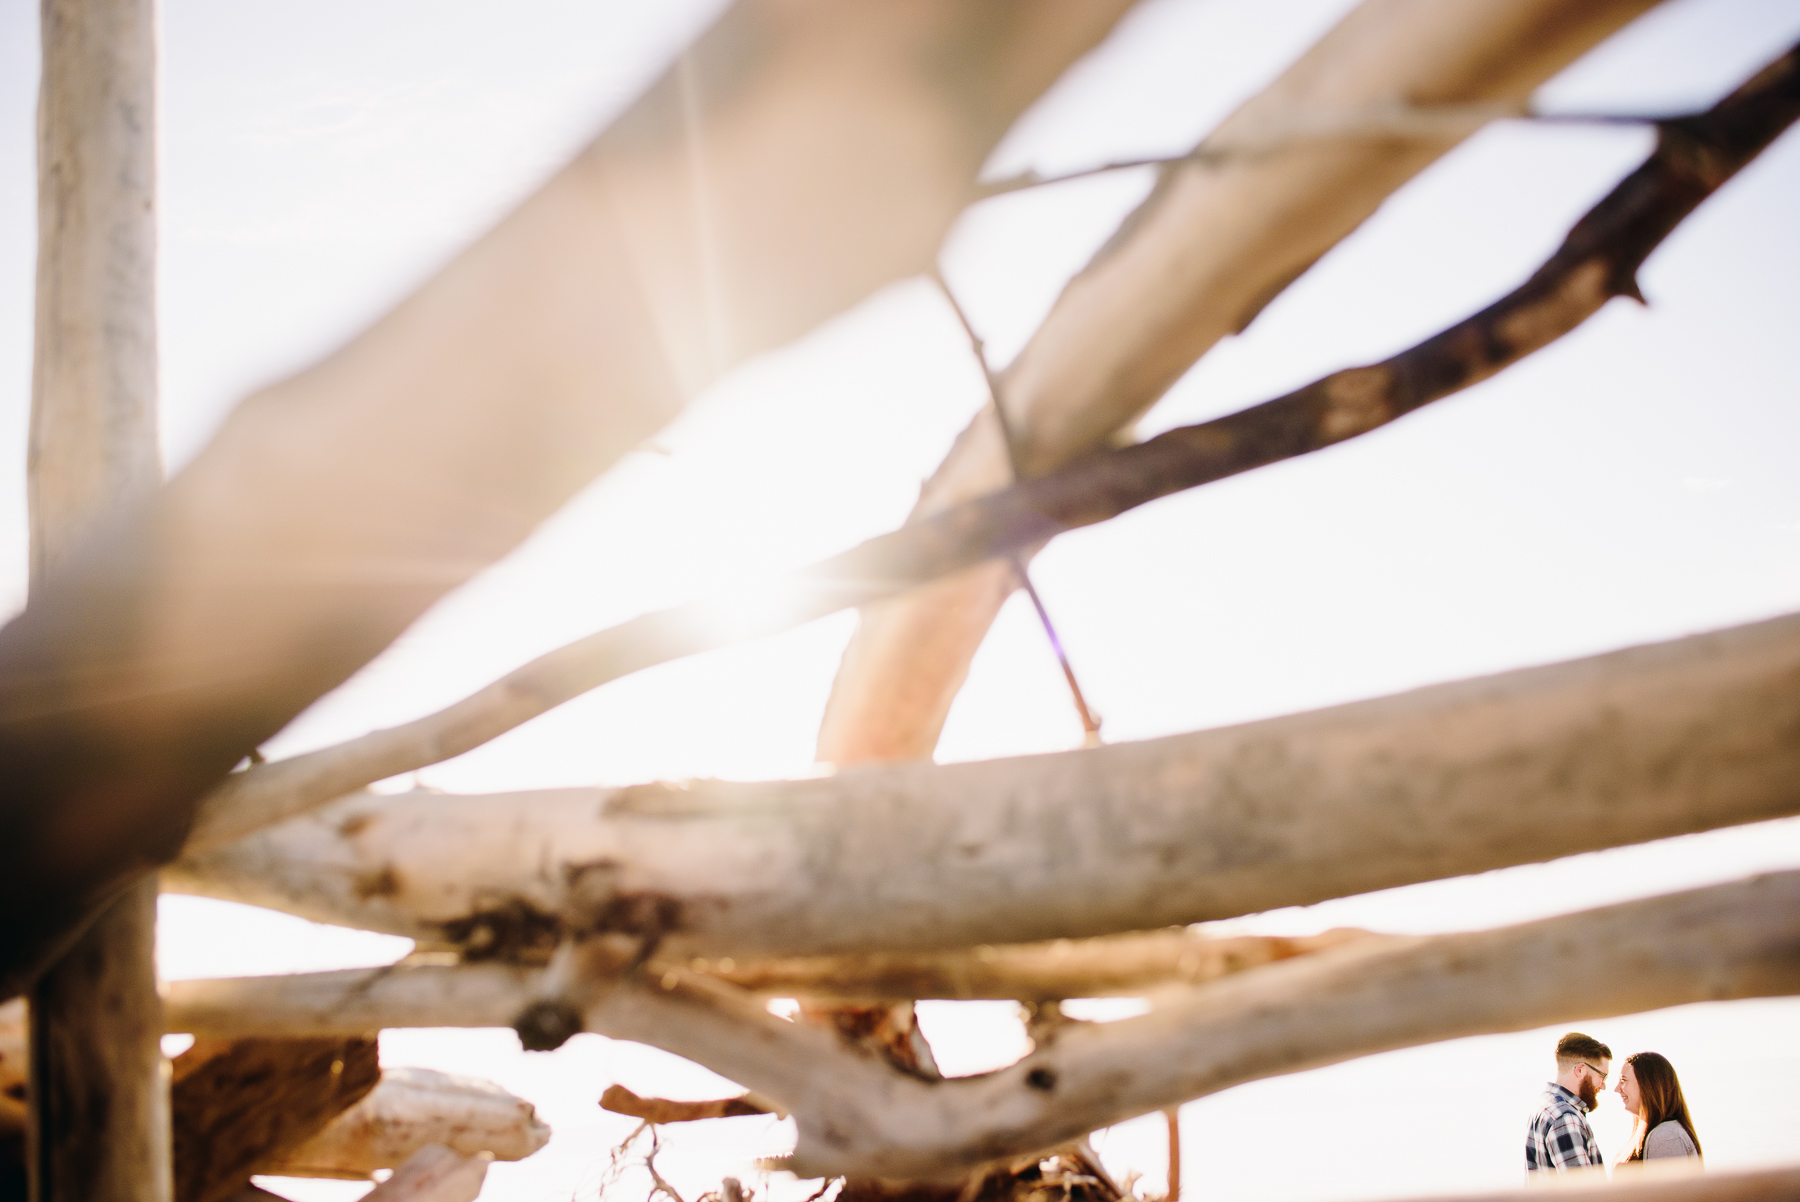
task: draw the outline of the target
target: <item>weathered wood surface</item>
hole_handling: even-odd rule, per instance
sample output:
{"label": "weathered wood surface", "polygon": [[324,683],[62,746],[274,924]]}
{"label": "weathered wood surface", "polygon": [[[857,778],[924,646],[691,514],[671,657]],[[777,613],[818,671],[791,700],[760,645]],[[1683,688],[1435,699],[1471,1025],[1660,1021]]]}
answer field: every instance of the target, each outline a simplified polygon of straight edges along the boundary
{"label": "weathered wood surface", "polygon": [[1011,1068],[979,1077],[926,1083],[849,1050],[831,1032],[774,1018],[751,997],[698,974],[671,969],[659,978],[601,982],[586,1017],[589,1030],[660,1046],[722,1073],[795,1118],[799,1135],[792,1168],[802,1176],[867,1175],[906,1179],[950,1178],[980,1164],[1055,1146],[1081,1133],[1249,1081],[1406,1046],[1702,1001],[1800,993],[1800,872],[1774,875],[1484,932],[1349,945],[1162,996],[1146,1016],[1105,1024],[1073,1024]]}
{"label": "weathered wood surface", "polygon": [[165,887],[285,910],[318,920],[460,944],[479,956],[543,954],[566,934],[660,934],[667,958],[946,949],[1147,929],[1271,909],[1800,812],[1800,615],[1230,728],[1088,750],[960,765],[892,764],[792,782],[714,783],[462,797],[431,793],[357,796],[164,871]]}
{"label": "weathered wood surface", "polygon": [[552,1129],[538,1118],[532,1103],[486,1081],[420,1068],[396,1068],[383,1071],[378,1085],[312,1137],[264,1162],[259,1171],[281,1176],[365,1178],[380,1168],[396,1168],[430,1144],[440,1144],[464,1158],[486,1152],[499,1161],[517,1161],[535,1153],[549,1141]]}
{"label": "weathered wood surface", "polygon": [[[1479,119],[1413,127],[1405,137],[1372,137],[1344,118],[1382,106],[1520,107],[1532,89],[1655,2],[1624,0],[1572,5],[1559,0],[1486,0],[1448,5],[1410,0],[1368,0],[1205,139],[1202,150],[1261,143],[1297,127],[1340,132],[1292,140],[1285,150],[1184,164],[1162,170],[1156,188],[1087,267],[1070,282],[1034,336],[998,380],[1021,469],[1041,475],[1100,445],[1147,410],[1214,342],[1247,326],[1263,306],[1370,215],[1388,195],[1479,127]],[[818,759],[838,763],[928,758],[975,650],[1015,583],[1007,564],[984,564],[895,599],[865,607],[833,688],[818,740]],[[1010,484],[1013,467],[992,412],[982,412],[922,490],[913,521]]]}
{"label": "weathered wood surface", "polygon": [[1577,224],[1556,254],[1529,280],[1494,305],[1380,364],[1346,369],[1279,398],[1219,419],[1166,432],[1140,445],[1087,455],[1057,472],[951,508],[817,564],[770,593],[760,618],[724,632],[707,602],[647,614],[547,654],[448,708],[404,725],[237,774],[206,804],[191,848],[204,851],[253,826],[318,805],[373,782],[463,753],[587,690],[649,666],[898,593],[988,559],[1022,553],[1066,530],[1106,520],[1151,500],[1353,438],[1494,374],[1571,330],[1615,295],[1636,295],[1635,270],[1669,231],[1800,115],[1800,68],[1792,51],[1704,115],[1664,124],[1656,153]]}
{"label": "weathered wood surface", "polygon": [[[1251,936],[1212,939],[1177,930],[922,954],[817,957],[771,960],[696,959],[679,963],[653,956],[643,969],[650,978],[679,966],[766,997],[833,998],[866,1001],[989,998],[1033,1002],[1108,995],[1136,996],[1172,984],[1193,984],[1359,939],[1382,938],[1362,932],[1343,930],[1305,937]],[[170,1028],[208,1038],[276,1037],[295,1038],[355,1034],[391,1027],[506,1027],[544,990],[543,970],[497,961],[447,966],[412,965],[266,977],[189,980],[169,984],[165,1014]],[[615,939],[612,954],[620,966],[630,963],[638,949],[634,939]],[[0,1030],[0,1069],[6,1047]]]}
{"label": "weathered wood surface", "polygon": [[364,1196],[363,1202],[475,1202],[493,1157],[485,1152],[465,1157],[440,1144],[433,1144],[419,1150],[386,1181]]}
{"label": "weathered wood surface", "polygon": [[221,1202],[248,1183],[251,1174],[310,1138],[375,1087],[381,1071],[373,1039],[338,1039],[199,1041],[174,1061],[172,1095],[176,1202]]}
{"label": "weathered wood surface", "polygon": [[87,550],[0,634],[0,831],[0,998],[12,994],[77,919],[69,903],[102,897],[182,843],[199,797],[301,709],[365,663],[435,600],[516,545],[550,512],[668,419],[689,392],[740,357],[802,333],[890,280],[922,271],[973,188],[981,162],[1017,114],[1113,24],[1127,0],[1014,0],[974,7],[950,1],[875,7],[743,0],[646,97],[513,214],[363,335],[315,367],[252,396],[134,526]]}
{"label": "weathered wood surface", "polygon": [[[31,602],[39,603],[82,543],[142,504],[161,478],[157,402],[156,271],[156,43],[152,0],[46,0],[41,7],[42,68],[38,112],[38,244],[31,416],[27,473],[31,535]],[[29,1163],[38,1202],[160,1202],[170,1197],[169,1120],[154,960],[156,885],[150,878],[119,894],[117,880],[98,890],[88,881],[26,898],[33,919],[59,929],[41,962],[61,952],[33,989]],[[94,856],[112,857],[140,872],[156,863],[111,824],[74,822],[59,814],[35,849],[28,871],[76,869]],[[0,804],[0,857],[20,849],[21,834],[37,816]],[[30,779],[29,761],[15,761],[8,748],[6,793]],[[81,755],[79,746],[52,746],[34,751]],[[0,996],[17,993],[25,981],[16,977]]]}

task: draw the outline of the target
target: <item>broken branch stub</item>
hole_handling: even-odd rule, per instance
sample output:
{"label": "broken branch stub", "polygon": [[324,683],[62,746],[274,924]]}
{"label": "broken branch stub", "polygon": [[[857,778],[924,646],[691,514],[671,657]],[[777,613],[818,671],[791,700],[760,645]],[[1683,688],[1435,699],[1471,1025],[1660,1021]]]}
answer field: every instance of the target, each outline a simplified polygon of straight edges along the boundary
{"label": "broken branch stub", "polygon": [[275,908],[322,921],[442,942],[478,927],[491,932],[483,953],[514,958],[546,955],[561,938],[620,930],[641,940],[644,914],[658,915],[661,959],[918,951],[1107,934],[1236,915],[1800,813],[1800,615],[1229,728],[1073,752],[955,765],[878,765],[811,780],[563,790],[470,797],[438,794],[359,795],[163,871],[164,888]]}
{"label": "broken branch stub", "polygon": [[[1657,152],[1578,222],[1557,253],[1522,286],[1485,310],[1381,364],[1343,370],[1287,395],[1207,423],[1170,430],[1142,444],[1084,456],[1060,470],[969,502],[874,539],[796,575],[762,623],[745,623],[736,637],[770,633],[843,608],[893,595],[987,560],[1028,550],[1067,530],[1100,522],[1160,497],[1351,439],[1488,377],[1578,326],[1612,296],[1636,294],[1635,271],[1665,235],[1800,115],[1800,61],[1792,51],[1703,115],[1663,124]],[[729,642],[700,603],[644,615],[547,654],[439,713],[339,745],[236,773],[206,804],[189,845],[196,852],[379,780],[459,755],[582,693],[623,675]]]}

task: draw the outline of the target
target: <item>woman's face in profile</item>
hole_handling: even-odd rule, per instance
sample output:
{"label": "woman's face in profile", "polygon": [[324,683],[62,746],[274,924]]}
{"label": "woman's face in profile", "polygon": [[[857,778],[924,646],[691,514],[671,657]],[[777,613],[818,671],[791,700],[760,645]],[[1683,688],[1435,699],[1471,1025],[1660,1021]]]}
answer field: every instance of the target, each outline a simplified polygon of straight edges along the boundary
{"label": "woman's face in profile", "polygon": [[1627,1061],[1622,1067],[1619,1079],[1615,1089],[1627,1111],[1635,1115],[1641,1114],[1640,1106],[1641,1098],[1632,1065]]}

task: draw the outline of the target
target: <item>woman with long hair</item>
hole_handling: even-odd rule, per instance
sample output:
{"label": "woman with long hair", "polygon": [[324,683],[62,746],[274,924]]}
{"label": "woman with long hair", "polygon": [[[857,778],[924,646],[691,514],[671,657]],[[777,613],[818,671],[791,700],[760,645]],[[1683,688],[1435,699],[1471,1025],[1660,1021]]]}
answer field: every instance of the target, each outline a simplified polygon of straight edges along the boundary
{"label": "woman with long hair", "polygon": [[1636,1116],[1637,1124],[1633,1148],[1626,1161],[1645,1161],[1653,1159],[1688,1157],[1701,1158],[1701,1149],[1677,1075],[1667,1059],[1656,1052],[1640,1052],[1627,1057],[1615,1089],[1627,1111]]}

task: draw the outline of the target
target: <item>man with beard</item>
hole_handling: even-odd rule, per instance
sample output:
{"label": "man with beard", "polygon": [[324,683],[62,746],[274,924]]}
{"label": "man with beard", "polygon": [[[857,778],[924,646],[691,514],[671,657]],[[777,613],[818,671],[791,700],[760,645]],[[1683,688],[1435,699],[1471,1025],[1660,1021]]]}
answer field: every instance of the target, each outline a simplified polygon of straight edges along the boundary
{"label": "man with beard", "polygon": [[1548,1085],[1540,1107],[1530,1121],[1525,1151],[1527,1174],[1542,1171],[1559,1171],[1604,1166],[1602,1157],[1585,1115],[1594,1108],[1610,1070],[1611,1053],[1608,1047],[1586,1034],[1571,1031],[1559,1040],[1556,1047],[1557,1076]]}

